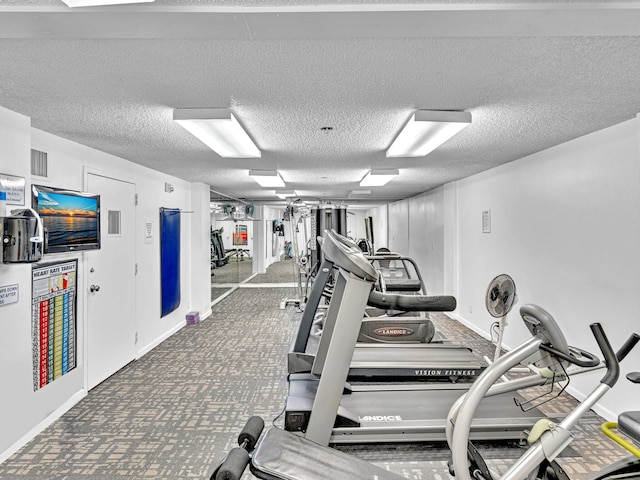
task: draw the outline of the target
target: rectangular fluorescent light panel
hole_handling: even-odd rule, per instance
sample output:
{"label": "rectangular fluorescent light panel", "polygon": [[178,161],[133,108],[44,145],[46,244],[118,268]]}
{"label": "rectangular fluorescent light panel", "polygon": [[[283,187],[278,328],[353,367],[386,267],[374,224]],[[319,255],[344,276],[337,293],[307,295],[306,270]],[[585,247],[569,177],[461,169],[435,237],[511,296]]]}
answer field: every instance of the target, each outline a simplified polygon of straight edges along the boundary
{"label": "rectangular fluorescent light panel", "polygon": [[350,193],[350,194],[355,196],[360,195],[369,195],[372,193],[371,190],[352,190]]}
{"label": "rectangular fluorescent light panel", "polygon": [[441,111],[417,110],[410,118],[386,152],[386,157],[420,157],[425,156],[437,148],[471,123],[471,113],[463,111]]}
{"label": "rectangular fluorescent light panel", "polygon": [[361,181],[360,184],[361,187],[367,187],[382,186],[386,184],[399,174],[399,171],[396,169],[375,169],[369,171]]}
{"label": "rectangular fluorescent light panel", "polygon": [[296,192],[294,191],[290,191],[276,190],[275,193],[278,197],[282,199],[286,199],[287,197],[291,197],[296,195]]}
{"label": "rectangular fluorescent light panel", "polygon": [[173,119],[184,128],[223,158],[258,158],[262,156],[260,151],[229,109],[223,108],[210,108],[206,109],[173,109]]}
{"label": "rectangular fluorescent light panel", "polygon": [[272,188],[285,187],[285,183],[277,171],[255,170],[249,170],[249,176],[259,184],[263,187],[268,187]]}
{"label": "rectangular fluorescent light panel", "polygon": [[71,8],[80,7],[102,6],[115,5],[125,4],[142,3],[151,3],[156,0],[61,0]]}

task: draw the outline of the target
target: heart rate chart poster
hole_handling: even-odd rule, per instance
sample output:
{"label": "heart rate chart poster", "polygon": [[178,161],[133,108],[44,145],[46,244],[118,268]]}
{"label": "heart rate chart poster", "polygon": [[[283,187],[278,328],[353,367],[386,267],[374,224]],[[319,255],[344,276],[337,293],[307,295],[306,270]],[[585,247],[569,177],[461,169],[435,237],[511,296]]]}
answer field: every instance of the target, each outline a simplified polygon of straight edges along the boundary
{"label": "heart rate chart poster", "polygon": [[235,229],[232,240],[234,246],[244,246],[248,245],[248,230],[247,225],[237,225],[236,223]]}
{"label": "heart rate chart poster", "polygon": [[64,375],[76,367],[77,359],[77,336],[76,313],[77,285],[77,259],[58,263],[34,266],[32,270],[32,335],[33,357],[33,380],[34,392]]}

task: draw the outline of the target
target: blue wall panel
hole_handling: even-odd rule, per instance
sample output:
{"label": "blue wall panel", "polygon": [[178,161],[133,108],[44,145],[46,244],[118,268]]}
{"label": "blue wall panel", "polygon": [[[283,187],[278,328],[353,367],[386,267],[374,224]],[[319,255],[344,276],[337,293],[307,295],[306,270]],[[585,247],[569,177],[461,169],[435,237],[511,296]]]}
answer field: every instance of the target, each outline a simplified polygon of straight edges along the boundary
{"label": "blue wall panel", "polygon": [[160,242],[161,264],[161,317],[165,316],[176,309],[180,303],[180,210],[176,209],[160,208]]}

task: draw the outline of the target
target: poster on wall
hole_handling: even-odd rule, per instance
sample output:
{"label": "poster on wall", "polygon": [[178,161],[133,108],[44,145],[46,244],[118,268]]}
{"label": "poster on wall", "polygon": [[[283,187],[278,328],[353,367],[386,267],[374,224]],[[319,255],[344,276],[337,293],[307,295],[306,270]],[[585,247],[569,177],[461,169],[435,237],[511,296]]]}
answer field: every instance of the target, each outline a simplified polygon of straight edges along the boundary
{"label": "poster on wall", "polygon": [[77,363],[77,333],[76,315],[77,285],[77,259],[41,265],[32,267],[32,338],[33,360],[33,386],[35,391],[56,380],[75,368]]}
{"label": "poster on wall", "polygon": [[3,174],[0,174],[0,190],[5,191],[6,193],[6,201],[7,205],[25,205],[25,178],[21,177]]}
{"label": "poster on wall", "polygon": [[248,229],[247,225],[241,225],[235,224],[235,230],[233,234],[233,246],[244,246],[248,245]]}

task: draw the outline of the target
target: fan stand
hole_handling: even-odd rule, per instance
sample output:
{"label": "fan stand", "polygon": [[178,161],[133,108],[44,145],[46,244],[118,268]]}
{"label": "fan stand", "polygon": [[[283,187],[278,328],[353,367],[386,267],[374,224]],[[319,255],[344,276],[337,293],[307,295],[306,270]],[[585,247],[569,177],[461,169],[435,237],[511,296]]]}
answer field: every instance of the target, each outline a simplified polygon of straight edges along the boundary
{"label": "fan stand", "polygon": [[[496,342],[496,346],[493,359],[491,359],[487,356],[482,357],[486,363],[490,365],[495,362],[500,358],[501,354],[502,344],[504,332],[508,324],[508,315],[504,315],[497,320],[498,328],[498,338]],[[530,368],[526,367],[514,367],[510,369],[510,373],[529,373],[531,372]],[[507,381],[509,379],[505,376],[501,377],[503,381]]]}
{"label": "fan stand", "polygon": [[[497,275],[490,283],[486,295],[486,305],[490,315],[499,320],[492,324],[492,328],[490,334],[490,338],[493,339],[493,326],[497,324],[498,328],[497,332],[498,336],[493,361],[487,355],[483,358],[489,365],[496,362],[500,358],[501,354],[503,339],[505,330],[508,324],[508,314],[517,301],[515,284],[512,278],[508,274]],[[529,368],[523,367],[521,368],[512,368],[510,371],[514,373],[526,373],[530,372]],[[511,288],[504,288],[507,284]]]}
{"label": "fan stand", "polygon": [[498,338],[496,344],[496,348],[494,354],[493,362],[497,361],[501,355],[501,351],[504,333],[505,329],[508,324],[508,315],[505,314],[498,319]]}

